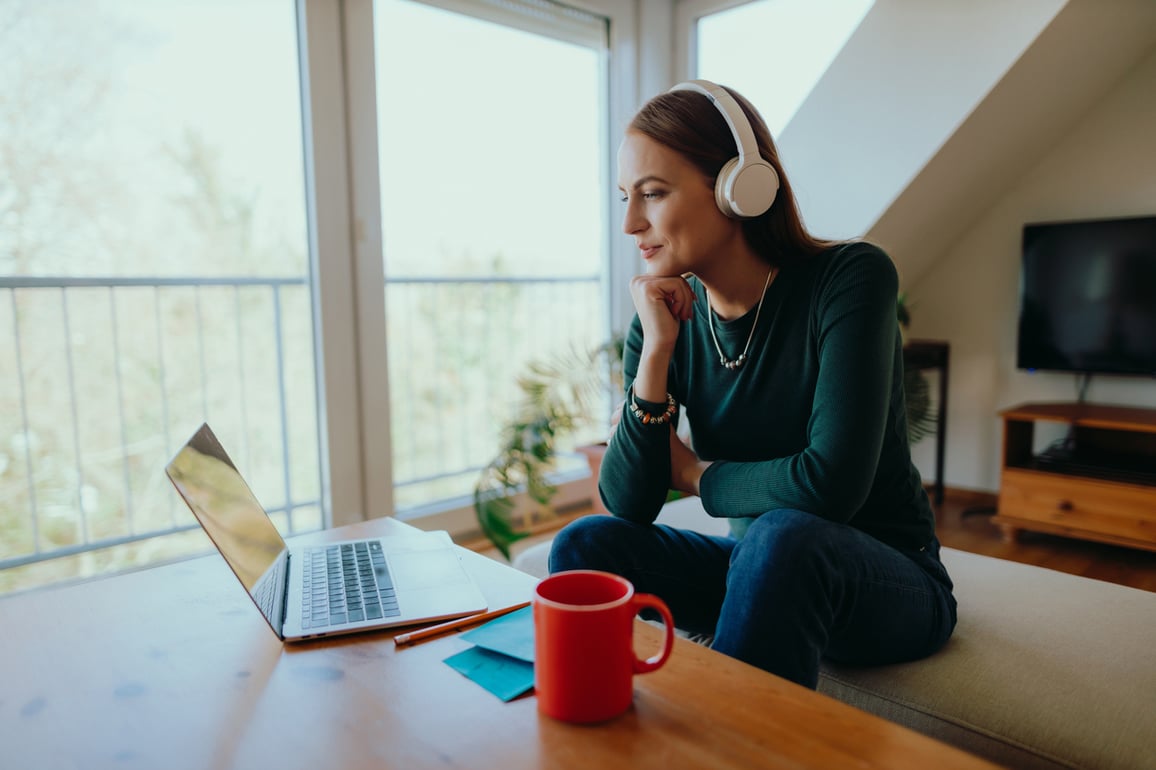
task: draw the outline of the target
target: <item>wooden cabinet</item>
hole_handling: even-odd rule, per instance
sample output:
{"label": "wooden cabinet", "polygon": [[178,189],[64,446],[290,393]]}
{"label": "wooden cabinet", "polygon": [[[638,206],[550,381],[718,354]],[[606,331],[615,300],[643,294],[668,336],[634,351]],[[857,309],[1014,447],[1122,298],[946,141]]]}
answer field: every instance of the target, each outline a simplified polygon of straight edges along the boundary
{"label": "wooden cabinet", "polygon": [[[1156,551],[1156,409],[1072,403],[1024,404],[1001,412],[1004,429],[1001,481],[996,522],[1003,530],[1006,538],[1013,539],[1021,528]],[[1041,451],[1032,449],[1036,422],[1056,422],[1068,425],[1067,437]]]}

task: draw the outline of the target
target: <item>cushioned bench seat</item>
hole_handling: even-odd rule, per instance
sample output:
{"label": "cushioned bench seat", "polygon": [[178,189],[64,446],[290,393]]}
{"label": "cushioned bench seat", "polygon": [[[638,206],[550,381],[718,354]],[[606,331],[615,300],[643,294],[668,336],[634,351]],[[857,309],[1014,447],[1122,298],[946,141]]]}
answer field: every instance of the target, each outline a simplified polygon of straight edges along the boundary
{"label": "cushioned bench seat", "polygon": [[[955,583],[959,609],[958,627],[945,649],[924,661],[864,669],[824,663],[818,690],[843,701],[1012,768],[1156,768],[1156,594],[1031,566],[945,548],[941,555]],[[668,504],[659,521],[715,533],[726,525],[703,514],[696,498]],[[515,559],[514,566],[539,576],[545,574],[549,543],[531,547]]]}

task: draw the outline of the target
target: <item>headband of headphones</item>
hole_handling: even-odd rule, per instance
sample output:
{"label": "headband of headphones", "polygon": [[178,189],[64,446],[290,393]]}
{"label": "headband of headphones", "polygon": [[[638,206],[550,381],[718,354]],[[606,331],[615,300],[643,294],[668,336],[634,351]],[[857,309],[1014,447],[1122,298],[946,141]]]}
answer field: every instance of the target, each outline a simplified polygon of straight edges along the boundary
{"label": "headband of headphones", "polygon": [[732,134],[739,155],[724,164],[718,175],[715,188],[716,204],[725,215],[735,218],[753,218],[765,213],[773,204],[779,185],[779,178],[775,169],[760,155],[753,130],[741,107],[728,91],[715,83],[704,80],[692,80],[675,85],[670,91],[690,90],[707,97],[722,115]]}

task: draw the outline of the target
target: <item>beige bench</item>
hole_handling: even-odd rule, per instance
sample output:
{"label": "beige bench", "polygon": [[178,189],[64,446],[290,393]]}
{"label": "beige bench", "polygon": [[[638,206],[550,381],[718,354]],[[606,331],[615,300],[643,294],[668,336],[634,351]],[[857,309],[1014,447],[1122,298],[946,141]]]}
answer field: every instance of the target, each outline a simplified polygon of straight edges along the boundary
{"label": "beige bench", "polygon": [[[944,650],[920,662],[871,668],[857,668],[824,664],[818,690],[857,707],[1012,768],[1086,768],[1098,770],[1156,768],[1156,594],[1040,568],[944,548],[941,556],[953,579],[960,615],[955,633]],[[659,521],[713,533],[725,532],[725,522],[709,518],[695,497],[666,505]],[[540,577],[545,574],[549,542],[529,548],[515,558],[513,566]]]}

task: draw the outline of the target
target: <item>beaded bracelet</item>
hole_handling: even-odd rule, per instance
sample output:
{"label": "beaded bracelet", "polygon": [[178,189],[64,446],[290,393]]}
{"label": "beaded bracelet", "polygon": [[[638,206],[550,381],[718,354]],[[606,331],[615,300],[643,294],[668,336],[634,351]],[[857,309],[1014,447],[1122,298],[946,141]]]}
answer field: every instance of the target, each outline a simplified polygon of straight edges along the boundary
{"label": "beaded bracelet", "polygon": [[631,392],[630,410],[643,424],[656,425],[661,425],[670,422],[677,410],[677,405],[675,399],[671,394],[667,393],[667,406],[665,412],[659,415],[654,415],[645,411],[637,404],[634,392],[632,387]]}

